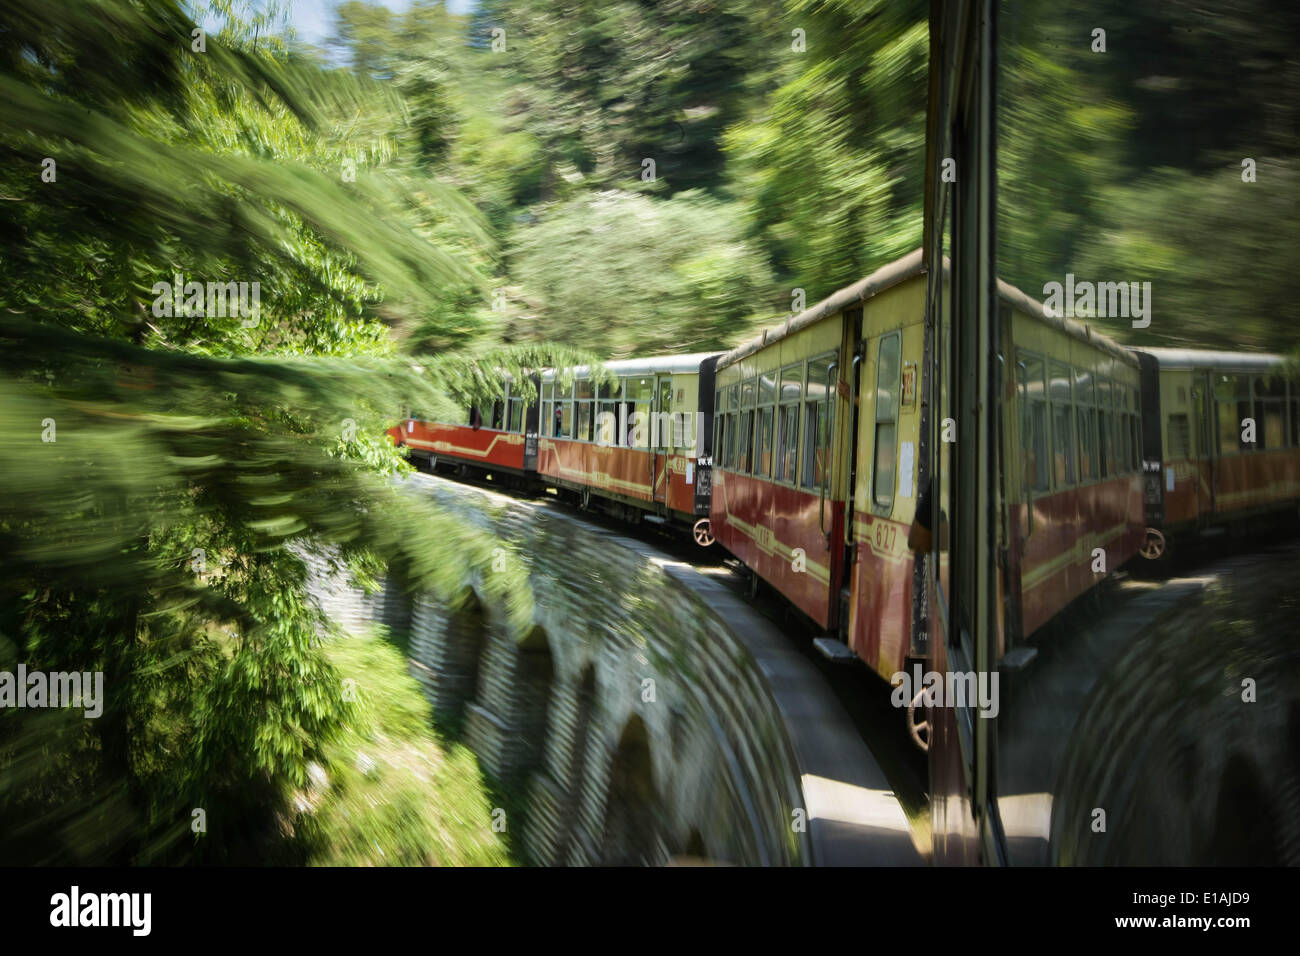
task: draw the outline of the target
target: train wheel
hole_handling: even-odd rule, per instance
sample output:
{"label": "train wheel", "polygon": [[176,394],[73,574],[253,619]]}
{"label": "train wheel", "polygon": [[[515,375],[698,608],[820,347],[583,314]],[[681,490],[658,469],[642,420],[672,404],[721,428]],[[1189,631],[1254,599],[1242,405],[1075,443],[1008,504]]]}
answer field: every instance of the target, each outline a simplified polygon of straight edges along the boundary
{"label": "train wheel", "polygon": [[709,518],[704,518],[697,521],[693,528],[693,534],[695,542],[702,547],[709,547],[717,540],[712,536],[710,522]]}
{"label": "train wheel", "polygon": [[917,693],[909,704],[907,711],[907,722],[909,734],[914,744],[923,752],[928,752],[930,740],[930,730],[928,720],[917,721],[917,709],[921,704],[922,697],[925,692],[924,689]]}
{"label": "train wheel", "polygon": [[1166,539],[1162,532],[1153,528],[1146,528],[1146,540],[1139,552],[1143,557],[1149,560],[1157,560],[1163,556],[1166,550]]}

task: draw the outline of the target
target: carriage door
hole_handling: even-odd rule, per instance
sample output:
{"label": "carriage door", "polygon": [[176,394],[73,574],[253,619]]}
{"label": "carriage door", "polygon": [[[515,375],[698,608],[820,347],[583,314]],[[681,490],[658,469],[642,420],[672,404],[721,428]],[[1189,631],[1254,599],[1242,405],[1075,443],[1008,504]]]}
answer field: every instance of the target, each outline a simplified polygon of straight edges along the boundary
{"label": "carriage door", "polygon": [[673,438],[671,424],[671,416],[673,401],[672,381],[671,376],[657,376],[652,420],[649,436],[652,446],[650,456],[652,498],[653,502],[666,504],[670,479],[669,466]]}
{"label": "carriage door", "polygon": [[1193,451],[1198,521],[1206,520],[1214,512],[1214,495],[1218,449],[1216,429],[1216,411],[1214,402],[1213,383],[1210,372],[1193,372],[1193,403],[1197,419],[1196,440],[1198,447]]}

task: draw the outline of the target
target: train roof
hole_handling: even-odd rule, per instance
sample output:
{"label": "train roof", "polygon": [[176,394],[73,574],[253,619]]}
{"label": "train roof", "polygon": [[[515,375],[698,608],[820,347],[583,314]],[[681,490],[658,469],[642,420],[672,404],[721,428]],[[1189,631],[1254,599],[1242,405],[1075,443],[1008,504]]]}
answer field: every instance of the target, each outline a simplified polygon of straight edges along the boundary
{"label": "train roof", "polygon": [[[619,360],[613,360],[602,363],[604,369],[615,375],[622,376],[636,375],[698,373],[704,361],[721,353],[715,351],[698,353],[676,354]],[[590,375],[591,366],[579,366],[568,370],[575,377],[580,378]],[[556,376],[558,369],[547,369],[542,372],[542,381],[552,381]]]}
{"label": "train roof", "polygon": [[[917,249],[851,285],[841,289],[782,324],[769,329],[756,338],[743,342],[721,356],[716,364],[719,369],[731,365],[765,347],[844,309],[854,306],[896,285],[926,273],[921,249]],[[1137,365],[1137,360],[1127,349],[1083,323],[1073,320],[1047,315],[1042,304],[1019,289],[1000,279],[997,290],[1001,299],[1035,318],[1130,364]],[[950,260],[945,256],[943,260],[944,273],[949,274]]]}
{"label": "train roof", "polygon": [[1233,352],[1155,347],[1137,349],[1155,358],[1160,368],[1171,370],[1209,369],[1233,372],[1256,372],[1275,371],[1289,363],[1285,356],[1269,353]]}

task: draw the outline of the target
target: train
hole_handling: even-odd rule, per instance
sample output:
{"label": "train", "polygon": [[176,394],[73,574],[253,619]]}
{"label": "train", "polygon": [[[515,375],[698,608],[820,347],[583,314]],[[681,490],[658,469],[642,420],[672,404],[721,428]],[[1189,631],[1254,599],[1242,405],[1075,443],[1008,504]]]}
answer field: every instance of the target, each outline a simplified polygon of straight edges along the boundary
{"label": "train", "polygon": [[[388,434],[432,471],[472,472],[513,489],[550,494],[633,521],[653,521],[691,535],[700,546],[720,546],[822,633],[816,645],[827,657],[861,661],[886,681],[928,657],[929,617],[937,611],[921,562],[933,560],[941,591],[946,571],[946,523],[955,494],[949,455],[967,422],[941,380],[928,381],[929,370],[954,359],[947,313],[929,329],[926,319],[928,275],[919,249],[728,351],[608,361],[603,385],[589,368],[537,370],[531,392],[511,390],[452,424],[409,417]],[[996,481],[997,656],[1033,639],[1066,608],[1139,556],[1160,561],[1178,540],[1300,507],[1300,388],[1280,355],[1123,347],[1084,322],[1055,316],[1023,291],[999,280],[998,406],[990,439],[1000,450]],[[908,534],[917,520],[935,531],[928,553],[911,550]]]}

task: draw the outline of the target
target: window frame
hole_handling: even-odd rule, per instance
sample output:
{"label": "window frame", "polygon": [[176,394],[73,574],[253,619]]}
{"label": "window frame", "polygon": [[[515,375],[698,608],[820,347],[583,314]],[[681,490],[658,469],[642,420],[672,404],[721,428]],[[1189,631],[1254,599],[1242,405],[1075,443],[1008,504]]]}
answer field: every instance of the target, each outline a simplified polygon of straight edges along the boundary
{"label": "window frame", "polygon": [[[835,403],[834,385],[829,386],[832,393],[812,401],[809,390],[812,380],[813,367],[824,362],[826,375],[828,379],[832,369],[837,369],[838,350],[828,350],[806,359],[800,450],[799,485],[804,491],[819,492],[824,483],[830,488],[834,432]],[[821,478],[810,472],[810,465],[815,465],[818,450],[821,454],[823,474]],[[809,420],[816,417],[819,428],[816,436]],[[829,419],[824,424],[821,420],[829,405]],[[824,380],[820,385],[828,387]]]}
{"label": "window frame", "polygon": [[[806,361],[802,360],[785,364],[780,367],[776,380],[776,421],[774,445],[773,482],[794,488],[798,487],[800,452],[802,405],[806,380]],[[787,382],[786,373],[797,369],[800,373],[797,381],[798,393],[788,398],[784,394]],[[789,416],[788,411],[793,407],[793,461],[789,455],[791,445],[785,426]],[[794,475],[787,474],[784,466],[788,463]]]}
{"label": "window frame", "polygon": [[[1023,462],[1021,473],[1022,480],[1028,479],[1028,487],[1022,489],[1032,499],[1053,493],[1054,455],[1052,436],[1051,405],[1049,390],[1051,360],[1044,355],[1029,349],[1017,348],[1016,354],[1017,376],[1017,403],[1023,403],[1020,420],[1020,446]],[[1041,389],[1041,397],[1031,397],[1030,387],[1032,383],[1030,376],[1031,363],[1037,363],[1040,369],[1039,385]],[[1033,447],[1037,436],[1033,426],[1035,411],[1042,410],[1042,447]],[[1033,465],[1042,467],[1029,468],[1031,450],[1034,456]],[[1038,480],[1041,472],[1043,479],[1041,487]]]}
{"label": "window frame", "polygon": [[[902,329],[897,329],[877,337],[875,372],[875,393],[873,404],[869,492],[871,510],[875,514],[883,516],[891,514],[897,495],[899,436],[903,356]],[[891,414],[883,417],[881,397],[881,371],[884,360],[884,349],[887,342],[896,343],[897,347],[893,377],[893,394],[885,393],[888,400],[886,405]],[[888,497],[882,500],[880,481],[881,425],[892,426],[892,452],[890,457]]]}

